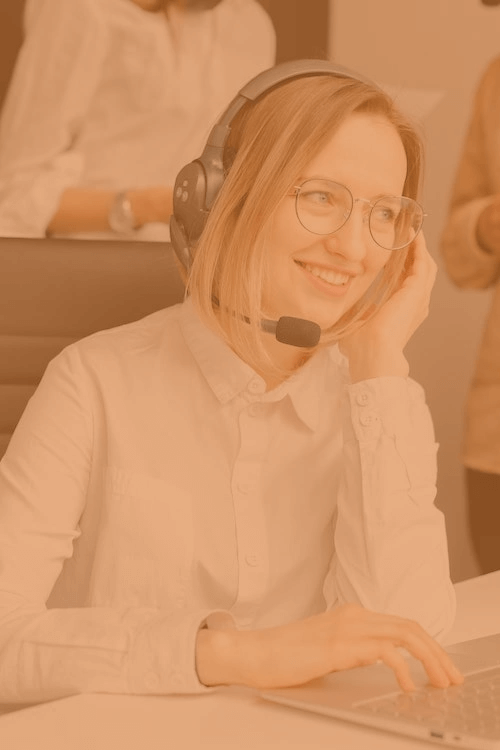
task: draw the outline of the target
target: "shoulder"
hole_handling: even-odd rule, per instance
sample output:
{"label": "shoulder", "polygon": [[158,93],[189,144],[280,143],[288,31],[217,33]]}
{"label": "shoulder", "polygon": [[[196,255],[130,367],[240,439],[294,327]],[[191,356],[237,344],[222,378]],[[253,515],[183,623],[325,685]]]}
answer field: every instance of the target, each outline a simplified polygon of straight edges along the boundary
{"label": "shoulder", "polygon": [[234,41],[239,40],[240,44],[253,46],[254,51],[261,50],[267,55],[266,64],[270,66],[274,64],[276,40],[275,30],[269,15],[257,0],[223,0],[214,10],[222,31],[226,31]]}
{"label": "shoulder", "polygon": [[218,7],[219,12],[223,14],[231,14],[241,19],[252,23],[261,30],[272,31],[274,34],[274,28],[270,16],[258,0],[223,0]]}
{"label": "shoulder", "polygon": [[112,379],[116,375],[127,378],[136,371],[146,369],[159,358],[167,357],[173,362],[176,350],[181,350],[183,341],[178,320],[183,304],[177,304],[153,313],[139,320],[113,328],[100,331],[75,342],[67,347],[52,361],[51,365],[57,367],[71,366],[76,375],[78,370],[82,377],[88,377],[92,380]]}

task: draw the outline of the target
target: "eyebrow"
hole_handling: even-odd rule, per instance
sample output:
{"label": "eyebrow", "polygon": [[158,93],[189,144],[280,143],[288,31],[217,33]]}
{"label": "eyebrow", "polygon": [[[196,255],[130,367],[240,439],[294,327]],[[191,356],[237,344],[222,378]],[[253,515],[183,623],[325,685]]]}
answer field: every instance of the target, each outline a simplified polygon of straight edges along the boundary
{"label": "eyebrow", "polygon": [[[314,176],[300,175],[294,185],[294,187],[298,187],[298,185],[305,181],[312,180],[324,180],[322,181],[332,182],[343,185],[349,189],[353,195],[353,197],[361,197],[359,196],[354,196],[354,194],[349,186],[333,178],[322,175],[312,175]],[[402,193],[400,194],[389,191],[386,191],[370,196],[370,200],[377,200],[383,197],[403,197]]]}

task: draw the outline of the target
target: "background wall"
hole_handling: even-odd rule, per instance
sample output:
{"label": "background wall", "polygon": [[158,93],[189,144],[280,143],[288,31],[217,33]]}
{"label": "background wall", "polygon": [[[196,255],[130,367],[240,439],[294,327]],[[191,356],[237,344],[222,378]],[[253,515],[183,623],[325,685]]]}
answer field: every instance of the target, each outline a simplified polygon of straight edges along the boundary
{"label": "background wall", "polygon": [[0,109],[7,88],[20,44],[22,40],[22,16],[24,5],[24,0],[0,0]]}
{"label": "background wall", "polygon": [[327,58],[329,43],[329,12],[330,0],[313,0],[313,12],[311,12],[311,3],[300,0],[259,0],[271,17],[276,30],[277,40],[277,62],[300,58]]}
{"label": "background wall", "polygon": [[438,505],[445,512],[449,536],[452,577],[457,581],[478,574],[468,537],[465,515],[465,495],[460,453],[464,403],[490,297],[490,292],[457,290],[449,281],[439,256],[439,237],[444,223],[452,180],[469,116],[473,93],[477,80],[488,61],[500,52],[500,8],[484,8],[478,0],[380,0],[370,3],[365,0],[331,0],[330,25],[330,57],[379,81],[397,87],[405,101],[404,88],[436,89],[444,94],[435,109],[422,119],[427,147],[427,164],[424,203],[428,216],[424,222],[428,247],[440,266],[429,318],[408,347],[412,374],[426,389],[440,447]]}

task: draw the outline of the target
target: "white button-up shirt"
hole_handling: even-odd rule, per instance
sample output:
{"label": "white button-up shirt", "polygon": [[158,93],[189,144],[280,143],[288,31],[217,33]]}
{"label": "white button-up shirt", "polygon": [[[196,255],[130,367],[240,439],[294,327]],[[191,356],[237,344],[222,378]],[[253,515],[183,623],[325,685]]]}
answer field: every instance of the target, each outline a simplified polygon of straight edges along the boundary
{"label": "white button-up shirt", "polygon": [[266,393],[264,381],[201,322],[190,300],[127,325],[98,333],[68,347],[52,361],[18,425],[0,467],[0,700],[39,700],[81,691],[136,693],[203,692],[195,671],[195,640],[198,627],[264,628],[297,620],[347,601],[416,619],[434,636],[440,637],[453,622],[455,602],[449,575],[444,518],[435,506],[436,444],[422,388],[409,378],[387,377],[349,384],[347,363],[335,345],[318,352],[289,381]]}
{"label": "white button-up shirt", "polygon": [[[172,184],[182,166],[200,155],[210,128],[238,90],[250,79],[275,63],[275,33],[269,18],[257,0],[224,0],[211,11],[183,13],[180,34],[175,40],[165,13],[148,13],[129,0],[26,0],[26,36],[2,113],[0,128],[0,236],[43,236],[65,189],[71,187],[119,190]],[[135,232],[137,239],[168,239],[168,225],[152,223]],[[93,233],[83,236],[113,238],[113,233]]]}

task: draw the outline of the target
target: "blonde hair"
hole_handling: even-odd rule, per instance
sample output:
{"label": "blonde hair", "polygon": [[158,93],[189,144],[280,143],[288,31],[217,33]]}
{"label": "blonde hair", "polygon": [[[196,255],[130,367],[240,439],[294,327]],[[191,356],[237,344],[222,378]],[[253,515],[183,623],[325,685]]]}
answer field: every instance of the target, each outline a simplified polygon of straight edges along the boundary
{"label": "blonde hair", "polygon": [[[206,324],[222,336],[238,355],[258,371],[281,378],[292,374],[276,367],[267,354],[261,339],[260,321],[263,317],[262,294],[266,255],[266,241],[276,208],[308,164],[328,142],[339,127],[350,115],[361,112],[383,116],[394,126],[401,138],[407,157],[407,172],[403,194],[418,199],[423,157],[421,141],[414,128],[396,108],[391,98],[382,90],[363,82],[329,75],[316,75],[294,79],[275,88],[255,102],[244,106],[233,121],[225,152],[226,179],[210,213],[205,228],[194,252],[194,259],[187,281],[187,289]],[[323,332],[319,346],[326,346],[350,333],[373,315],[397,288],[404,273],[408,249],[393,252],[380,277],[362,298],[329,329]]]}

